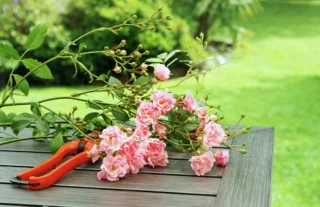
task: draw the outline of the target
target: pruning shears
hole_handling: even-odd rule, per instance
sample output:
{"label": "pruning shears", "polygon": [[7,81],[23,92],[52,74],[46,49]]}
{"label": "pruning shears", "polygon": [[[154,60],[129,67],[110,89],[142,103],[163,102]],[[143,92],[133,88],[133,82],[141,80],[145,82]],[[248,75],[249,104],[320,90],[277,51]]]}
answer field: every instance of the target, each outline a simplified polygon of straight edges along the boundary
{"label": "pruning shears", "polygon": [[[36,166],[31,169],[24,171],[20,173],[14,178],[9,181],[16,184],[28,185],[30,189],[34,190],[38,190],[46,188],[52,185],[59,180],[63,176],[77,167],[91,161],[91,159],[88,154],[91,149],[95,143],[94,141],[86,138],[82,140],[77,140],[71,141],[61,146],[59,150],[50,158],[42,163]],[[74,156],[64,162],[63,162],[69,155],[73,155]]]}

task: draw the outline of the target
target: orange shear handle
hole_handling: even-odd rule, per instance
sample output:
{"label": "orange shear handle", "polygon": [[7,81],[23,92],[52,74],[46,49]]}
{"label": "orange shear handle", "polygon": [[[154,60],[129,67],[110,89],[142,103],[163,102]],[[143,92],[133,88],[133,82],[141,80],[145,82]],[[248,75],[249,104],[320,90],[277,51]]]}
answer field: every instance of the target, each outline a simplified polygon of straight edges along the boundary
{"label": "orange shear handle", "polygon": [[[85,141],[86,143],[84,151],[78,154],[78,147],[81,140],[75,140],[65,144],[49,159],[29,170],[22,172],[17,175],[17,179],[22,180],[28,180],[29,188],[35,190],[42,189],[48,187],[53,184],[57,181],[63,176],[75,168],[90,161],[91,159],[87,153],[92,147],[93,143]],[[64,162],[65,163],[60,164],[65,158],[71,155],[76,155]],[[46,173],[51,170],[52,172]]]}

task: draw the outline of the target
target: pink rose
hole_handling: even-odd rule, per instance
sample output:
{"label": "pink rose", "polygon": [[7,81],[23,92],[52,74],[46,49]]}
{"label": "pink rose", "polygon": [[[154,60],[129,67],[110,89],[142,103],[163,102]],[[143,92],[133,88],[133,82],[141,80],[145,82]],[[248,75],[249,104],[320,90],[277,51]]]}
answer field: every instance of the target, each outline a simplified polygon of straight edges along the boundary
{"label": "pink rose", "polygon": [[195,172],[197,176],[203,175],[211,170],[212,167],[214,162],[215,162],[215,159],[212,152],[210,151],[208,151],[202,155],[198,156],[192,156],[190,160],[189,160],[191,163],[191,167]]}
{"label": "pink rose", "polygon": [[114,72],[118,74],[121,73],[121,68],[117,66],[113,69]]}
{"label": "pink rose", "polygon": [[176,99],[173,96],[173,94],[168,92],[169,91],[164,91],[154,90],[153,93],[150,98],[153,102],[153,105],[159,110],[162,115],[167,113],[168,112],[173,108],[175,103],[176,103]]}
{"label": "pink rose", "polygon": [[136,119],[136,121],[143,125],[147,125],[154,124],[160,115],[160,113],[155,106],[151,103],[142,101],[140,104],[140,105],[137,110]]}
{"label": "pink rose", "polygon": [[155,123],[153,126],[153,132],[155,132],[162,138],[164,138],[166,135],[166,128],[167,130],[166,126],[162,125],[158,123]]}
{"label": "pink rose", "polygon": [[169,79],[170,71],[167,67],[164,66],[166,65],[160,64],[159,64],[155,66],[154,71],[155,76],[159,78],[158,79],[163,81]]}
{"label": "pink rose", "polygon": [[166,144],[163,142],[157,139],[152,139],[148,144],[148,145],[146,148],[145,155],[145,159],[147,163],[153,167],[156,166],[167,166],[168,160],[168,155],[166,151],[165,150]]}
{"label": "pink rose", "polygon": [[194,111],[197,107],[197,104],[191,92],[189,91],[187,91],[186,94],[184,101],[184,109],[188,110],[190,112]]}
{"label": "pink rose", "polygon": [[197,107],[195,110],[195,114],[201,119],[208,119],[208,107],[204,106],[200,107]]}
{"label": "pink rose", "polygon": [[143,63],[141,65],[141,70],[146,70],[148,66],[147,64]]}
{"label": "pink rose", "polygon": [[201,119],[200,125],[199,126],[196,130],[196,132],[198,132],[202,130],[203,130],[207,123],[207,119]]}
{"label": "pink rose", "polygon": [[147,140],[151,135],[151,132],[149,131],[149,127],[145,125],[142,125],[138,123],[137,126],[137,127],[131,137],[136,141],[141,141],[139,142]]}
{"label": "pink rose", "polygon": [[227,150],[218,150],[214,156],[218,165],[223,167],[226,166],[226,165],[229,160],[229,151]]}
{"label": "pink rose", "polygon": [[118,155],[114,157],[111,155],[106,155],[108,156],[103,159],[103,162],[101,166],[101,170],[102,171],[98,172],[97,177],[99,180],[104,179],[106,179],[112,182],[115,181],[119,180],[119,178],[124,177],[128,171],[129,167],[128,163],[127,165],[127,160],[123,157],[119,155]]}
{"label": "pink rose", "polygon": [[100,144],[100,149],[108,154],[111,154],[119,149],[122,143],[124,138],[127,136],[126,133],[122,132],[118,126],[110,126],[108,127],[102,131],[102,134],[98,137],[102,138],[102,140]]}
{"label": "pink rose", "polygon": [[94,145],[90,151],[89,150],[88,154],[92,159],[93,164],[95,162],[99,159],[100,155],[100,150],[99,150],[97,145],[95,143]]}
{"label": "pink rose", "polygon": [[119,155],[126,157],[127,162],[129,166],[128,172],[130,171],[135,174],[139,172],[139,169],[143,167],[145,165],[144,156],[144,151],[138,143],[132,139],[129,139],[122,144],[119,150]]}
{"label": "pink rose", "polygon": [[219,146],[222,142],[225,135],[225,133],[220,124],[216,124],[216,123],[209,122],[205,127],[204,130],[204,134],[203,141],[204,145],[208,147]]}

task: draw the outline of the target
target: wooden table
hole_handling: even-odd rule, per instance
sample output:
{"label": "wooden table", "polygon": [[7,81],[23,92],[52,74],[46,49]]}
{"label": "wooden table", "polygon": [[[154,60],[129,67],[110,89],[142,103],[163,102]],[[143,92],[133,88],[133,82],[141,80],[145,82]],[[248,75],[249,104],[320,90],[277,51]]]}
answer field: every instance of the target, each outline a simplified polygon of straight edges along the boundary
{"label": "wooden table", "polygon": [[22,186],[18,186],[10,183],[9,179],[22,171],[32,167],[49,158],[50,154],[48,144],[32,141],[17,142],[8,145],[0,146],[0,206],[115,206],[119,207],[126,206],[159,206],[163,207],[172,206],[199,206],[203,207],[210,206],[230,206],[257,207],[270,206],[271,198],[271,182],[273,154],[274,128],[254,127],[250,133],[234,140],[232,144],[241,143],[245,141],[249,144],[245,147],[249,153],[244,155],[231,151],[230,160],[226,168],[214,166],[211,172],[202,177],[196,176],[192,170],[189,162],[190,154],[177,153],[169,148],[169,167],[157,167],[153,169],[148,167],[143,168],[139,174],[129,174],[118,182],[98,181],[95,174],[99,171],[99,164],[90,164],[81,167],[69,173],[53,186],[39,191],[31,191]]}

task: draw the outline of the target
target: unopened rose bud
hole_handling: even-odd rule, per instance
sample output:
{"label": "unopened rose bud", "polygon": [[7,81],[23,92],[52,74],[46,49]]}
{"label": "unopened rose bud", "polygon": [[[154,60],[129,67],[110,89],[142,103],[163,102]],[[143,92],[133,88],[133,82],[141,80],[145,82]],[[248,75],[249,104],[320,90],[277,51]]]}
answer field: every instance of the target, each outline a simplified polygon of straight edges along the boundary
{"label": "unopened rose bud", "polygon": [[120,43],[121,48],[122,47],[125,46],[126,42],[126,40],[122,40]]}
{"label": "unopened rose bud", "polygon": [[132,67],[136,67],[137,65],[137,63],[135,62],[131,62],[133,63],[129,63]]}
{"label": "unopened rose bud", "polygon": [[114,72],[118,74],[121,73],[121,68],[117,66],[113,69]]}
{"label": "unopened rose bud", "polygon": [[110,50],[109,53],[110,56],[114,56],[115,52],[112,50]]}
{"label": "unopened rose bud", "polygon": [[241,118],[245,118],[246,116],[247,115],[243,114],[242,113]]}
{"label": "unopened rose bud", "polygon": [[226,142],[228,139],[228,135],[225,134],[222,140],[224,142]]}
{"label": "unopened rose bud", "polygon": [[142,49],[143,45],[141,44],[139,44],[137,48],[140,49]]}
{"label": "unopened rose bud", "polygon": [[240,149],[239,152],[242,154],[246,154],[248,152],[244,149]]}
{"label": "unopened rose bud", "polygon": [[156,84],[158,81],[156,78],[153,78],[152,81],[152,83]]}
{"label": "unopened rose bud", "polygon": [[150,26],[152,27],[149,27],[150,32],[151,31],[155,31],[155,27],[154,26]]}
{"label": "unopened rose bud", "polygon": [[217,115],[211,115],[210,118],[211,123],[212,122],[216,122],[218,118]]}
{"label": "unopened rose bud", "polygon": [[132,18],[133,19],[137,19],[137,15],[133,15]]}
{"label": "unopened rose bud", "polygon": [[127,54],[126,50],[121,50],[120,53],[120,55],[124,55],[123,56],[127,55]]}
{"label": "unopened rose bud", "polygon": [[150,75],[144,70],[141,72],[142,75],[146,77]]}
{"label": "unopened rose bud", "polygon": [[127,134],[130,135],[133,133],[133,129],[129,127],[129,128],[126,129]]}
{"label": "unopened rose bud", "polygon": [[75,111],[78,109],[77,106],[74,106],[73,109]]}
{"label": "unopened rose bud", "polygon": [[185,121],[188,123],[193,123],[193,119],[190,117]]}
{"label": "unopened rose bud", "polygon": [[146,70],[148,66],[147,64],[143,63],[141,65],[141,70]]}
{"label": "unopened rose bud", "polygon": [[145,55],[149,55],[150,52],[147,50],[142,54]]}
{"label": "unopened rose bud", "polygon": [[140,52],[136,51],[134,54],[135,57],[140,58],[142,56]]}
{"label": "unopened rose bud", "polygon": [[137,105],[140,105],[142,101],[141,99],[137,99],[136,102]]}

